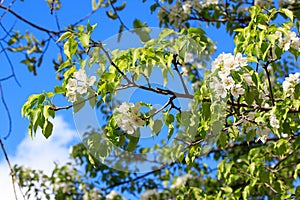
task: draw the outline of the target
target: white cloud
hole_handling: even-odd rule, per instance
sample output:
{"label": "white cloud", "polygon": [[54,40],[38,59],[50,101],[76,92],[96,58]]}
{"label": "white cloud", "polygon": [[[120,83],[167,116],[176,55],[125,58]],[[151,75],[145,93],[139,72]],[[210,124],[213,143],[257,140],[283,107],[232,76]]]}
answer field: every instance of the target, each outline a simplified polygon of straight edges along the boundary
{"label": "white cloud", "polygon": [[[42,135],[40,131],[37,132],[36,137],[32,140],[28,137],[24,138],[22,142],[17,146],[14,156],[9,156],[12,165],[16,164],[21,165],[35,169],[39,169],[44,170],[48,175],[54,167],[54,162],[60,164],[64,164],[68,161],[69,153],[69,149],[71,145],[75,142],[79,142],[79,138],[76,131],[70,127],[64,119],[60,116],[56,116],[53,122],[54,125],[53,134],[48,140]],[[11,178],[9,174],[9,169],[5,160],[3,159],[0,163],[0,175],[1,179],[0,184],[0,192],[2,200],[9,200],[14,199],[14,196]],[[16,184],[17,193],[19,193],[19,190]]]}

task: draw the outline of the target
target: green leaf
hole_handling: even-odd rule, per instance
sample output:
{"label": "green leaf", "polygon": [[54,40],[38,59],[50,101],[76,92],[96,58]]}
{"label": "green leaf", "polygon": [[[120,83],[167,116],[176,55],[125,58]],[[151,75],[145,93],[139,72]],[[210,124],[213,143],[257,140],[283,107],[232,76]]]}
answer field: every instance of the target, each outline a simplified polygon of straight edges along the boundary
{"label": "green leaf", "polygon": [[128,147],[128,151],[132,152],[136,148],[139,141],[139,137],[135,136],[129,136],[128,134],[127,138],[128,137],[130,141],[129,140]]}
{"label": "green leaf", "polygon": [[83,98],[78,98],[77,103],[76,101],[73,105],[73,110],[74,114],[78,112],[80,109],[84,107],[86,100],[85,102]]}
{"label": "green leaf", "polygon": [[120,11],[124,9],[126,5],[126,1],[122,2],[121,6],[116,7],[114,8],[118,11]]}
{"label": "green leaf", "polygon": [[167,126],[171,125],[174,121],[174,116],[172,114],[168,114],[168,112],[165,116],[165,120],[164,118],[165,123]]}
{"label": "green leaf", "polygon": [[254,175],[255,167],[255,163],[253,162],[249,165],[248,169],[251,175]]}
{"label": "green leaf", "polygon": [[153,130],[156,135],[158,135],[161,130],[161,129],[163,126],[163,124],[161,120],[155,120],[153,126]]}
{"label": "green leaf", "polygon": [[174,33],[174,30],[172,29],[163,29],[159,35],[159,38],[162,39],[163,39],[173,33]]}
{"label": "green leaf", "polygon": [[70,37],[64,45],[64,52],[67,57],[69,58],[67,59],[72,59],[72,56],[76,53],[78,46],[78,42],[73,38],[75,37]]}
{"label": "green leaf", "polygon": [[94,93],[92,93],[90,92],[88,96],[90,105],[93,109],[94,108],[97,102],[97,97],[95,97]]}
{"label": "green leaf", "polygon": [[78,38],[80,41],[83,47],[87,48],[89,45],[90,39],[90,35],[83,33],[82,32]]}
{"label": "green leaf", "polygon": [[110,18],[114,20],[117,19],[118,15],[111,10],[108,12],[106,10],[106,15]]}
{"label": "green leaf", "polygon": [[291,10],[283,8],[283,9],[280,10],[281,12],[291,19],[292,22],[294,17],[293,15],[293,12]]}
{"label": "green leaf", "polygon": [[53,129],[53,125],[50,121],[46,121],[43,131],[43,135],[47,138],[52,134]]}
{"label": "green leaf", "polygon": [[57,41],[58,42],[59,42],[66,39],[70,37],[73,33],[72,33],[68,31],[68,32],[63,33],[59,38]]}
{"label": "green leaf", "polygon": [[243,199],[244,200],[248,200],[249,198],[250,192],[250,188],[248,184],[244,189],[242,193]]}
{"label": "green leaf", "polygon": [[203,114],[203,116],[204,120],[208,120],[210,118],[211,114],[211,110],[210,109],[211,103],[209,102],[204,102],[202,106]]}
{"label": "green leaf", "polygon": [[300,84],[297,84],[295,87],[294,97],[295,99],[299,99],[300,95]]}
{"label": "green leaf", "polygon": [[60,86],[55,86],[54,88],[54,92],[57,94],[64,94],[66,91],[66,89]]}
{"label": "green leaf", "polygon": [[99,0],[97,3],[96,0],[92,0],[92,9],[95,10],[96,10],[102,5],[103,1],[104,0]]}
{"label": "green leaf", "polygon": [[169,125],[168,128],[168,140],[171,138],[174,132],[174,126],[173,125]]}

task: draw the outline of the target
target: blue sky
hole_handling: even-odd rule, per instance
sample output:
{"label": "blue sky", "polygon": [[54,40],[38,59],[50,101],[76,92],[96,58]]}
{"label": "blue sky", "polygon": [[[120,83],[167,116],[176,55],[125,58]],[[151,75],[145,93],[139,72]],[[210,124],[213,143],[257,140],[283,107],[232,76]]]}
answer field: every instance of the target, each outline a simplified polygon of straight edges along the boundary
{"label": "blue sky", "polygon": [[[26,66],[19,63],[23,56],[17,57],[10,53],[16,76],[21,84],[20,88],[13,79],[8,80],[1,83],[4,91],[5,99],[9,108],[12,119],[12,132],[9,138],[3,141],[13,164],[24,164],[33,167],[46,169],[46,171],[53,167],[53,162],[58,161],[62,163],[66,162],[69,146],[75,142],[79,142],[76,131],[71,111],[61,111],[56,113],[58,117],[55,121],[55,128],[53,136],[50,140],[44,139],[39,132],[38,137],[31,141],[28,136],[27,132],[28,120],[21,117],[20,111],[23,104],[26,100],[28,96],[34,93],[40,93],[43,91],[51,91],[55,85],[60,85],[60,82],[55,79],[55,73],[51,60],[57,56],[57,49],[53,43],[49,48],[44,59],[43,65],[38,70],[38,75],[34,76],[28,71]],[[52,29],[56,29],[55,19],[47,13],[50,12],[45,1],[26,0],[24,3],[18,1],[13,5],[12,9],[27,19],[39,25]],[[137,18],[142,21],[146,21],[149,26],[157,27],[158,25],[156,14],[151,15],[149,7],[151,0],[144,4],[139,0],[127,1],[127,8],[119,14],[126,25],[131,28],[133,19]],[[57,13],[62,27],[74,22],[87,14],[91,9],[91,5],[88,0],[85,4],[79,0],[63,1],[63,8]],[[118,32],[119,22],[110,20],[106,17],[105,12],[101,10],[94,15],[90,19],[91,24],[95,23],[99,24],[93,37],[100,40],[104,40]],[[217,47],[217,54],[223,52],[233,52],[233,41],[230,36],[224,33],[224,27],[217,30],[211,28],[207,29],[203,27],[211,38],[218,42]],[[15,29],[21,29],[23,34],[27,30],[37,33],[37,37],[46,35],[39,32],[20,21],[18,21],[8,13],[2,18],[2,23],[9,29],[16,21]],[[0,119],[1,123],[0,130],[0,137],[3,139],[8,130],[8,120],[3,105],[0,103]],[[12,189],[8,175],[6,182],[1,177],[0,186],[0,190],[1,198],[5,198],[10,199],[5,194]],[[2,68],[0,72],[0,78],[10,75],[11,71],[3,53],[0,56]],[[9,174],[8,168],[1,152],[0,157],[0,177]],[[54,101],[57,105],[68,105],[67,101],[60,97],[56,97]],[[0,31],[0,38],[4,33]],[[62,131],[65,135],[60,135]]]}

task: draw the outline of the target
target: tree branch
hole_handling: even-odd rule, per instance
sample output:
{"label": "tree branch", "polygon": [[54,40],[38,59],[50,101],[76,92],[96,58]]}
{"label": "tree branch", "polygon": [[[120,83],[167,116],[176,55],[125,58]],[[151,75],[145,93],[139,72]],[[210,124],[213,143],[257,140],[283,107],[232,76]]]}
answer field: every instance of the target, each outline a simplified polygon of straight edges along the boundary
{"label": "tree branch", "polygon": [[180,78],[181,83],[184,89],[186,95],[187,94],[188,96],[189,92],[183,79],[182,75],[179,71],[178,66],[179,62],[178,64],[176,57],[177,59],[177,55],[173,55],[173,59],[172,62],[174,66],[174,69],[177,73]]}
{"label": "tree branch", "polygon": [[57,35],[61,33],[62,31],[61,32],[57,31],[50,30],[35,24],[24,18],[20,15],[15,12],[8,7],[6,7],[0,4],[0,9],[3,9],[10,13],[20,20],[29,25],[41,31],[51,34]]}
{"label": "tree branch", "polygon": [[17,197],[15,185],[14,183],[17,182],[18,185],[21,193],[23,197],[24,200],[25,200],[25,197],[23,193],[20,185],[17,181],[14,171],[12,167],[9,159],[5,148],[1,138],[0,139],[0,145],[4,155],[6,161],[9,167],[10,173],[12,179],[13,189],[15,197],[16,200],[18,199]]}

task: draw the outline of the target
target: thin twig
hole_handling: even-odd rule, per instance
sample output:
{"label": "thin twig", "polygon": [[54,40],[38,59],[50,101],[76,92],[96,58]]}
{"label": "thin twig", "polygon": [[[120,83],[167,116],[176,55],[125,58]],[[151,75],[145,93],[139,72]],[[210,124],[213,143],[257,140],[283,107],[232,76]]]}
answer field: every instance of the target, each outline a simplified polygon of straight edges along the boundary
{"label": "thin twig", "polygon": [[9,76],[2,78],[0,78],[0,82],[8,80],[14,77],[14,75],[9,75]]}
{"label": "thin twig", "polygon": [[21,85],[16,76],[14,69],[14,67],[11,60],[10,59],[10,58],[7,53],[4,47],[0,41],[0,46],[3,51],[6,58],[10,66],[12,73],[13,77],[14,75],[15,82],[19,85],[17,86],[21,87]]}
{"label": "thin twig", "polygon": [[153,117],[157,114],[163,110],[168,106],[172,104],[170,103],[177,97],[172,96],[172,97],[168,99],[168,100],[162,107],[157,110],[152,114],[147,117],[148,119]]}
{"label": "thin twig", "polygon": [[0,9],[2,9],[6,10],[17,18],[24,22],[25,23],[41,31],[52,34],[57,35],[64,31],[61,31],[61,32],[50,30],[35,24],[24,18],[20,15],[15,12],[7,7],[4,6],[0,4]]}
{"label": "thin twig", "polygon": [[174,69],[177,73],[180,78],[180,80],[185,92],[185,94],[189,94],[189,92],[187,88],[181,73],[179,72],[178,65],[179,63],[177,61],[177,55],[173,55],[173,59],[172,62],[174,66]]}
{"label": "thin twig", "polygon": [[0,90],[1,100],[5,110],[7,114],[9,125],[9,129],[6,136],[4,137],[5,141],[10,135],[12,130],[12,121],[10,112],[7,105],[4,97],[4,94],[1,83],[0,81]]}
{"label": "thin twig", "polygon": [[265,67],[263,67],[266,73],[267,78],[269,87],[270,95],[273,107],[274,105],[275,107],[275,103],[273,93],[272,86],[270,78],[270,74],[268,70],[268,67],[270,63],[268,62],[263,66]]}
{"label": "thin twig", "polygon": [[[4,16],[13,5],[14,4],[16,0],[12,0],[12,1],[7,8],[5,12],[4,11],[0,17],[0,22]],[[4,0],[0,3],[1,6],[3,4]]]}
{"label": "thin twig", "polygon": [[117,18],[121,24],[122,25],[123,25],[125,29],[129,31],[130,30],[125,24],[122,20],[120,16],[119,16],[117,11],[113,4],[113,2],[112,4],[109,0],[110,5],[112,8],[117,17]]}
{"label": "thin twig", "polygon": [[12,167],[9,159],[5,148],[1,138],[0,139],[0,145],[2,150],[7,163],[9,167],[10,173],[12,179],[13,189],[15,197],[16,200],[18,199],[17,196],[15,186],[15,184],[13,183],[17,182],[17,184],[19,187],[19,188],[24,200],[25,200],[25,197],[22,191],[21,187],[16,178],[14,171]]}
{"label": "thin twig", "polygon": [[99,10],[97,9],[95,10],[94,10],[89,13],[85,16],[72,25],[73,26],[75,26],[81,23],[86,20],[92,15]]}

